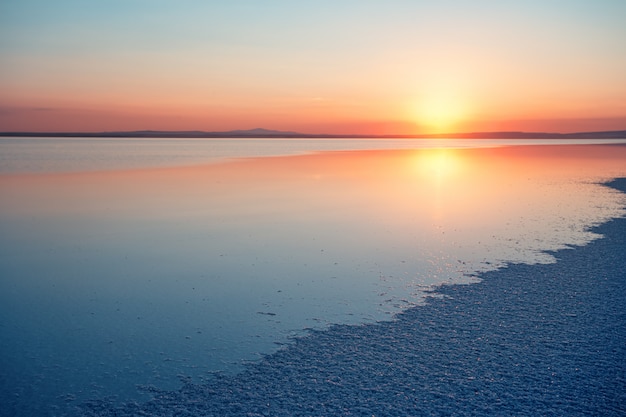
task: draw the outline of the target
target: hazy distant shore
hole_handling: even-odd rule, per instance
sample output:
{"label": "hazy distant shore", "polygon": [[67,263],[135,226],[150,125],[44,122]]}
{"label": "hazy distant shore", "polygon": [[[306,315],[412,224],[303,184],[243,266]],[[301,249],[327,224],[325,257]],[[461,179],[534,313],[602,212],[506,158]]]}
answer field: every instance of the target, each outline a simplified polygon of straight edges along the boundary
{"label": "hazy distant shore", "polygon": [[[438,288],[426,305],[412,308],[398,315],[395,321],[357,326],[338,325],[296,340],[294,344],[251,365],[242,373],[232,377],[218,376],[201,386],[186,380],[179,391],[162,391],[148,387],[155,399],[143,404],[132,403],[120,408],[99,400],[87,404],[83,411],[88,416],[169,415],[296,415],[591,415],[616,416],[626,413],[626,260],[626,218],[619,218],[592,229],[605,237],[582,247],[554,252],[557,263],[537,265],[514,264],[500,270],[480,274],[481,282],[469,285],[451,285]],[[608,185],[626,193],[626,179],[617,179]]]}
{"label": "hazy distant shore", "polygon": [[622,139],[626,138],[626,130],[614,131],[564,133],[536,132],[518,132],[514,131],[494,132],[479,132],[409,135],[365,135],[347,134],[343,135],[331,134],[313,134],[257,128],[248,130],[238,130],[219,132],[191,131],[158,131],[150,130],[115,132],[0,132],[0,137],[77,137],[86,138],[90,137],[99,138],[295,138],[333,138],[340,139],[357,138],[361,139],[368,138],[380,139],[385,138],[412,138],[416,139],[425,138],[474,139]]}

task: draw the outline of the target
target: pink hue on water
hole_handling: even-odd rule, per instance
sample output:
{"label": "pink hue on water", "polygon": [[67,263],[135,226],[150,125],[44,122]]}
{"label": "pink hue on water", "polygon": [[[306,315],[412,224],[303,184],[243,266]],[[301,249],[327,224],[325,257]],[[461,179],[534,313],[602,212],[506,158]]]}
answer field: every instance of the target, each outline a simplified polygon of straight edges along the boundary
{"label": "pink hue on water", "polygon": [[134,397],[134,384],[149,383],[164,387],[176,387],[178,373],[199,378],[214,370],[238,371],[243,361],[257,358],[307,328],[322,328],[331,323],[361,323],[392,318],[393,313],[422,301],[433,286],[449,283],[470,283],[475,272],[495,268],[508,262],[552,262],[551,256],[544,251],[584,244],[595,237],[586,228],[623,214],[624,198],[597,182],[626,174],[626,146],[613,145],[548,146],[543,145],[464,149],[348,150],[299,155],[249,158],[201,165],[88,172],[1,175],[0,323],[3,327],[2,368],[8,370],[2,385],[27,397],[26,386],[52,397],[69,392],[84,398],[115,393],[123,399]]}

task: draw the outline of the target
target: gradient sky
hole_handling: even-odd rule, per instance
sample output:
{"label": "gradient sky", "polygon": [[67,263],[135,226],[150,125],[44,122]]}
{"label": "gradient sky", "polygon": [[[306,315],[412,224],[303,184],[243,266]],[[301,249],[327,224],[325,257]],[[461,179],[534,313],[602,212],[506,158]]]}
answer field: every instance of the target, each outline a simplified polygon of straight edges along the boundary
{"label": "gradient sky", "polygon": [[225,130],[261,127],[315,133],[398,134],[509,130],[570,132],[574,131],[626,129],[626,0],[451,1],[391,0],[214,1],[206,0],[0,0],[0,131]]}

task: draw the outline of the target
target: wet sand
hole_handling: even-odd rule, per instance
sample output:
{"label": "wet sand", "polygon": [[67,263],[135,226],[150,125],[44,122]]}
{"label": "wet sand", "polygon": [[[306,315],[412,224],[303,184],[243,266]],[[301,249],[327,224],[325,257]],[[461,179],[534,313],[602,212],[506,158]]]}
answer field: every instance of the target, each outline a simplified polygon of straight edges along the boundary
{"label": "wet sand", "polygon": [[[555,252],[557,263],[544,265],[516,264],[480,275],[481,282],[469,285],[451,285],[438,288],[426,304],[412,308],[398,315],[393,321],[364,325],[337,325],[323,331],[314,331],[234,376],[217,375],[203,385],[183,380],[183,388],[175,392],[143,387],[154,395],[153,400],[143,404],[131,403],[121,407],[100,399],[83,405],[82,413],[89,416],[172,415],[199,416],[292,416],[297,415],[396,416],[443,415],[592,415],[615,416],[626,415],[626,218],[618,218],[592,230],[605,236],[583,247]],[[626,178],[608,184],[626,193]]]}

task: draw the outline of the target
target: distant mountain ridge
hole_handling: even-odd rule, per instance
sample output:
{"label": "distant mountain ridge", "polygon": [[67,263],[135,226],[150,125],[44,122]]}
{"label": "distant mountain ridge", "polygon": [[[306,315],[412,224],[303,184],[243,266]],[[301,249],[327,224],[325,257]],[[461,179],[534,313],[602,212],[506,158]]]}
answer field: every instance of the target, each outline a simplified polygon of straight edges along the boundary
{"label": "distant mountain ridge", "polygon": [[253,128],[255,129],[208,132],[204,131],[162,131],[150,130],[128,131],[96,132],[0,132],[0,137],[83,137],[120,138],[295,138],[380,138],[427,138],[474,139],[626,139],[626,130],[566,133],[505,131],[501,132],[477,132],[438,134],[396,135],[311,134],[289,131],[273,130],[262,128]]}
{"label": "distant mountain ridge", "polygon": [[321,136],[288,131],[271,130],[262,128],[255,128],[247,130],[213,131],[210,132],[193,130],[191,131],[167,131],[149,130],[127,131],[87,132],[0,132],[0,136],[33,137],[110,137],[141,138],[259,138],[282,137],[316,137]]}

